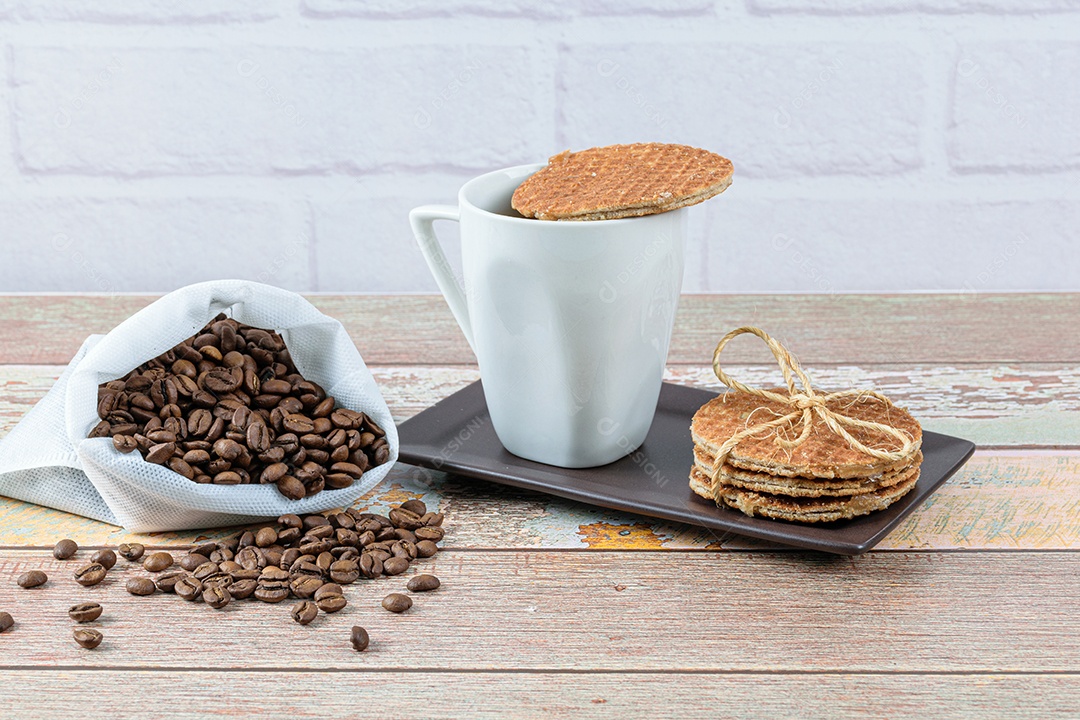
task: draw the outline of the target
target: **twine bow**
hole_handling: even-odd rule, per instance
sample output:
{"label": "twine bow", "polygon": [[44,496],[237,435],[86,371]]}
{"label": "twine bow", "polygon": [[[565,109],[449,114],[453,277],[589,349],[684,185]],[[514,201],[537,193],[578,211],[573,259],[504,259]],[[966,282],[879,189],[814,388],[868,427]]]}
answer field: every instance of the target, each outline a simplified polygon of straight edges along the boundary
{"label": "twine bow", "polygon": [[[806,374],[795,359],[784,346],[759,328],[746,326],[731,331],[720,340],[713,355],[713,369],[718,379],[729,388],[767,399],[790,407],[792,412],[765,422],[747,427],[730,438],[719,448],[713,468],[713,479],[739,442],[762,431],[789,424],[793,429],[801,422],[801,433],[793,441],[775,434],[774,441],[783,448],[794,449],[806,441],[812,429],[813,416],[817,415],[831,431],[843,438],[853,448],[880,460],[897,461],[906,457],[914,450],[914,441],[908,434],[885,424],[852,418],[828,407],[830,401],[847,397],[873,397],[891,406],[887,396],[874,391],[851,389],[822,395],[816,392]],[[719,357],[728,342],[739,335],[750,333],[765,341],[782,371],[789,392],[786,396],[776,392],[750,387],[731,378],[720,368]],[[895,452],[868,447],[854,438],[844,427],[873,429],[894,437],[902,444]],[[797,377],[803,389],[798,391],[795,383]]]}

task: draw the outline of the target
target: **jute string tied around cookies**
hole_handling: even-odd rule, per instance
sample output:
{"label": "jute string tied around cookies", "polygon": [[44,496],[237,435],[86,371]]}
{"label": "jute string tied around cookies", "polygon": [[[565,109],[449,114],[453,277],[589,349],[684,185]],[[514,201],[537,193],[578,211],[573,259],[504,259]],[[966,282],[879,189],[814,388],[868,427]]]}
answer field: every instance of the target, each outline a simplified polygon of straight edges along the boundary
{"label": "jute string tied around cookies", "polygon": [[[908,434],[888,425],[850,417],[827,406],[828,402],[847,397],[875,398],[891,406],[891,401],[884,395],[875,391],[852,389],[820,395],[813,387],[809,378],[789,351],[760,328],[744,326],[730,332],[720,340],[713,355],[713,369],[718,379],[727,387],[789,406],[792,412],[762,423],[749,426],[738,432],[719,447],[713,468],[713,481],[735,447],[745,438],[785,425],[794,428],[801,422],[801,433],[793,441],[776,434],[773,440],[783,448],[794,449],[807,440],[812,429],[813,415],[817,415],[831,431],[844,439],[853,448],[877,459],[889,461],[898,461],[911,455],[914,449],[914,441]],[[777,361],[784,376],[788,391],[787,395],[746,385],[728,376],[721,368],[719,362],[720,355],[727,343],[737,336],[750,333],[765,341]],[[901,444],[899,449],[891,451],[869,447],[855,439],[844,427],[877,430],[897,439]],[[802,385],[801,392],[796,386],[796,377]],[[715,481],[713,487],[719,487]]]}

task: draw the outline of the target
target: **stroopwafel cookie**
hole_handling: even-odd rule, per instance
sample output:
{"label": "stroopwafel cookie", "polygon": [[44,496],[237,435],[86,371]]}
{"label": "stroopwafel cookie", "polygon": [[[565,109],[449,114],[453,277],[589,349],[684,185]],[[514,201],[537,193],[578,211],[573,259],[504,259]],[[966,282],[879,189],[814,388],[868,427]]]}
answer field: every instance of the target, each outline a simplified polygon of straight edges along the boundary
{"label": "stroopwafel cookie", "polygon": [[[923,458],[920,451],[908,466],[861,478],[823,478],[792,476],[780,476],[737,468],[725,463],[716,472],[717,481],[722,484],[753,491],[797,497],[840,497],[866,494],[904,482],[917,472]],[[695,466],[708,476],[713,473],[715,457],[695,447]]]}
{"label": "stroopwafel cookie", "polygon": [[733,172],[732,161],[708,151],[684,145],[655,143],[639,143],[593,148],[577,152],[566,151],[550,158],[549,164],[525,180],[512,195],[512,207],[524,216],[544,220],[603,220],[655,214],[698,203],[719,194],[730,185]]}
{"label": "stroopwafel cookie", "polygon": [[[775,442],[777,434],[793,440],[802,428],[771,428],[742,439],[725,461],[734,467],[781,476],[796,476],[820,478],[861,478],[901,469],[911,464],[921,445],[921,426],[906,410],[873,396],[840,398],[827,402],[826,407],[858,420],[885,424],[909,436],[913,442],[910,452],[898,460],[884,460],[873,457],[853,447],[836,435],[816,413],[812,415],[812,428],[806,440],[796,448],[786,448]],[[727,392],[708,402],[693,416],[691,432],[695,445],[715,456],[721,446],[736,433],[761,422],[790,413],[792,409],[783,403],[742,392]],[[847,430],[856,440],[866,446],[888,451],[897,451],[899,443],[893,436],[872,428],[852,427]]]}
{"label": "stroopwafel cookie", "polygon": [[[819,394],[789,351],[759,328],[743,327],[724,335],[714,352],[713,367],[718,379],[733,390],[706,402],[694,415],[691,425],[695,461],[690,471],[690,488],[697,494],[750,515],[797,522],[829,522],[857,517],[889,506],[912,490],[920,477],[922,431],[918,421],[879,392],[851,390]],[[787,387],[768,390],[752,388],[729,377],[720,367],[719,356],[729,340],[747,332],[765,340],[780,365]]]}
{"label": "stroopwafel cookie", "polygon": [[917,466],[904,482],[869,493],[842,498],[829,497],[809,498],[757,492],[722,484],[715,492],[708,484],[708,477],[696,466],[691,472],[690,487],[698,494],[713,499],[717,498],[727,505],[749,515],[805,523],[832,522],[853,518],[886,508],[900,499],[915,487],[920,472]]}

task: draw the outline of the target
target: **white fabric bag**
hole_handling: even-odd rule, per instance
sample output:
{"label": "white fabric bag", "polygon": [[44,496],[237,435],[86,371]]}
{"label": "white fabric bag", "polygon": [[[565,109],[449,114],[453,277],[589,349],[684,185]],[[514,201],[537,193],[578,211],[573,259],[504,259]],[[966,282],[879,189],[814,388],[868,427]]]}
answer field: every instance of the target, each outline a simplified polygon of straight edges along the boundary
{"label": "white fabric bag", "polygon": [[[310,513],[349,505],[383,479],[399,457],[397,431],[382,394],[342,324],[320,312],[300,295],[254,282],[225,279],[188,286],[167,295],[125,320],[105,336],[90,336],[48,393],[0,443],[0,495],[48,506],[125,527],[134,532],[181,530],[253,522],[287,513]],[[196,333],[221,311],[242,323],[275,330],[281,333],[300,374],[322,386],[338,405],[367,414],[385,430],[391,456],[387,462],[369,470],[349,488],[324,491],[298,501],[288,500],[272,485],[221,486],[197,484],[167,468],[147,462],[138,453],[122,454],[113,447],[111,438],[86,438],[97,421],[97,388],[100,383],[118,378]]]}

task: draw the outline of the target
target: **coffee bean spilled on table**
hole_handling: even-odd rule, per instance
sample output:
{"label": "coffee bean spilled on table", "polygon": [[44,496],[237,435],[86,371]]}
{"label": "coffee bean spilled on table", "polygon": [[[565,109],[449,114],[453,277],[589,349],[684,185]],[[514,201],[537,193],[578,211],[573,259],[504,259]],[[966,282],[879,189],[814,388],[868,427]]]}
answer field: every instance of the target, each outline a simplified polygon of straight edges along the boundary
{"label": "coffee bean spilled on table", "polygon": [[[172,593],[183,600],[221,610],[236,602],[250,599],[269,604],[296,601],[283,616],[305,626],[347,607],[344,587],[366,579],[396,576],[439,551],[437,543],[443,539],[443,514],[429,511],[421,500],[409,500],[391,509],[387,516],[350,509],[322,514],[284,514],[275,522],[219,542],[209,541],[191,547],[178,561],[170,551],[157,551],[145,555],[140,544],[125,544],[117,548],[127,567],[141,567],[145,573],[127,578],[124,588],[132,595],[146,597]],[[93,553],[90,563],[79,566],[71,575],[76,583],[92,590],[103,584],[117,561],[115,552],[103,548]],[[82,626],[96,621],[103,615],[103,604],[84,600],[69,608],[70,619]],[[434,574],[414,574],[403,589],[411,593],[429,593],[442,585]],[[72,633],[77,644],[88,650],[96,649],[105,637],[99,629],[76,626]],[[401,614],[414,605],[413,596],[395,591],[384,597],[380,605],[390,613]],[[32,570],[20,576],[18,584],[27,590],[47,582],[44,572]],[[358,652],[367,648],[370,640],[364,627],[353,626],[349,641]],[[0,633],[15,625],[9,614],[0,612]],[[375,607],[376,597],[370,597],[370,606]],[[76,558],[77,550],[64,558]]]}

